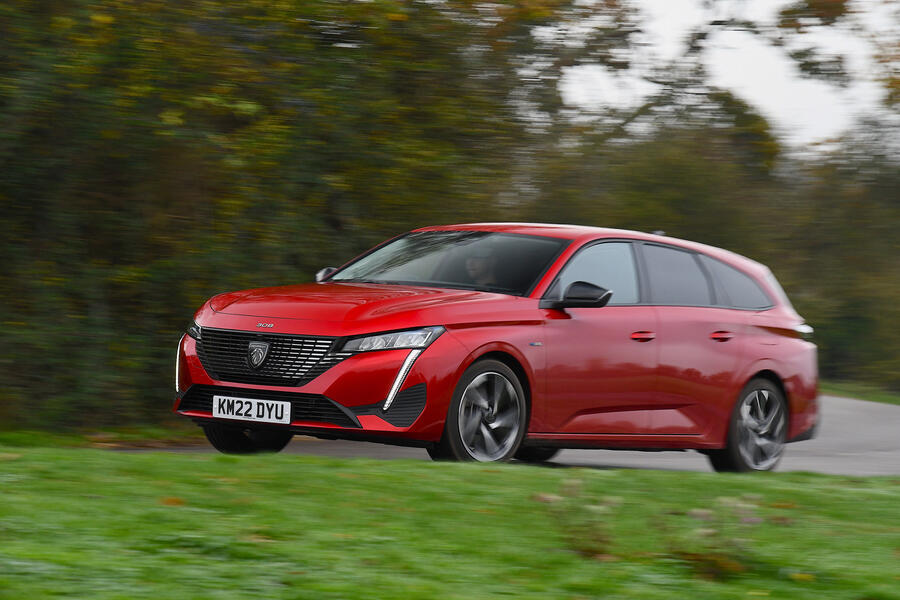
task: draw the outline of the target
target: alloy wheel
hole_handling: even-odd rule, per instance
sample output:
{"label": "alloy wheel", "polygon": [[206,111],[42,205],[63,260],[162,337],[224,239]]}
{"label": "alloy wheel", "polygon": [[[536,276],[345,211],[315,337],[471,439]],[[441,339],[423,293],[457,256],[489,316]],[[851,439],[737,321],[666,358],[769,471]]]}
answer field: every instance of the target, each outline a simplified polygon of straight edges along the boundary
{"label": "alloy wheel", "polygon": [[525,404],[513,385],[502,373],[488,371],[478,375],[470,382],[463,393],[459,406],[458,420],[460,437],[467,453],[475,460],[487,462],[503,459],[517,441]]}
{"label": "alloy wheel", "polygon": [[738,424],[739,432],[738,449],[745,463],[754,470],[767,470],[778,461],[784,448],[786,421],[786,415],[784,406],[780,399],[766,389],[753,389],[745,396],[741,403]]}

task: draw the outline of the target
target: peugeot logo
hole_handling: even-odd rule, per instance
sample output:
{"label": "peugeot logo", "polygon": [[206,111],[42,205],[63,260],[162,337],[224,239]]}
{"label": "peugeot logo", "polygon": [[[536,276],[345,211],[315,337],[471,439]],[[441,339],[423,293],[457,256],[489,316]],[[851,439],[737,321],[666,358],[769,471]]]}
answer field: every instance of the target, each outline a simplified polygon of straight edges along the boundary
{"label": "peugeot logo", "polygon": [[248,348],[248,361],[249,365],[252,369],[256,369],[260,367],[267,357],[270,346],[269,342],[261,341],[250,341]]}

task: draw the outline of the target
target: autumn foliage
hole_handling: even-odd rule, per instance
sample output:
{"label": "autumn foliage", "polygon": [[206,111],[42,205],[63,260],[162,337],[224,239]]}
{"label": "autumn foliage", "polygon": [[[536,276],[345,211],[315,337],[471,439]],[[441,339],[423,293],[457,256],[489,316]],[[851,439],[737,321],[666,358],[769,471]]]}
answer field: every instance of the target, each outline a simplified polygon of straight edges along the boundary
{"label": "autumn foliage", "polygon": [[[214,1],[111,0],[106,2],[14,0],[0,4],[0,315],[0,426],[143,422],[164,420],[171,399],[174,347],[195,308],[209,295],[231,289],[308,281],[318,268],[341,263],[385,237],[419,225],[477,220],[536,220],[653,229],[741,251],[772,266],[801,312],[818,331],[824,375],[900,385],[900,340],[892,331],[899,318],[900,275],[895,227],[900,215],[900,169],[873,127],[829,153],[788,157],[765,119],[727,92],[696,87],[697,72],[669,72],[655,97],[634,111],[582,118],[562,102],[558,84],[568,67],[588,63],[624,68],[636,28],[634,11],[624,3],[544,1],[486,5],[450,0],[443,2]],[[596,25],[573,43],[579,23]]]}

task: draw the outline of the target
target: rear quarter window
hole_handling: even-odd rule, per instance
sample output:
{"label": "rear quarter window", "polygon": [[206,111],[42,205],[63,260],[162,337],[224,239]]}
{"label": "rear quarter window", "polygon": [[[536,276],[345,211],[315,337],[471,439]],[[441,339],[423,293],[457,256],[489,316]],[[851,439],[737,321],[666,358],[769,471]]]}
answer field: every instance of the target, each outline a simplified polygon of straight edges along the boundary
{"label": "rear quarter window", "polygon": [[715,280],[718,296],[724,292],[724,298],[717,298],[718,304],[741,309],[763,309],[773,306],[773,301],[752,277],[718,260],[704,255],[700,255],[701,262]]}

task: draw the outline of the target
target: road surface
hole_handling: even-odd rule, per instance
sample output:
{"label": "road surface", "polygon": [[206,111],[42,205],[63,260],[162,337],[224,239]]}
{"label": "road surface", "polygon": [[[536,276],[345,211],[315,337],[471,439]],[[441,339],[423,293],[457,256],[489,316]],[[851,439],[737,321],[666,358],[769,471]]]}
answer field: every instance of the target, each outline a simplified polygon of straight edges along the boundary
{"label": "road surface", "polygon": [[[806,471],[831,474],[854,475],[900,475],[900,406],[883,404],[823,395],[820,399],[823,420],[817,437],[813,440],[789,444],[777,471]],[[556,465],[601,468],[625,468],[706,471],[710,470],[706,457],[696,452],[641,452],[598,450],[564,450],[550,462]],[[384,459],[413,459],[430,460],[424,449],[388,446],[373,443],[323,440],[297,436],[284,452],[339,457],[360,457]]]}

